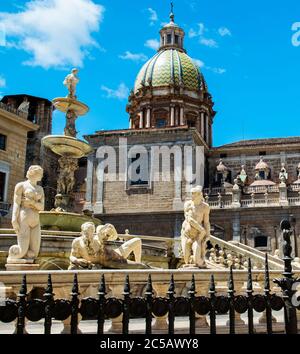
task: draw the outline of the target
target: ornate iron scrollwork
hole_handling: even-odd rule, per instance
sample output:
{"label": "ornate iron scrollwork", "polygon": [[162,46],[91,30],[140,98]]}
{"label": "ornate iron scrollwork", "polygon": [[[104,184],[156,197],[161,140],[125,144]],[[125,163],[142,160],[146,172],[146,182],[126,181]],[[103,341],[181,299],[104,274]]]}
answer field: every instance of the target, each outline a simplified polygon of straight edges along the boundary
{"label": "ornate iron scrollwork", "polygon": [[71,314],[71,303],[69,300],[63,299],[58,299],[56,300],[55,300],[53,308],[53,318],[57,320],[62,321],[66,320]]}
{"label": "ornate iron scrollwork", "polygon": [[18,307],[16,301],[12,300],[6,300],[6,302],[5,306],[0,306],[0,321],[4,323],[8,323],[12,322],[17,318],[18,314]]}
{"label": "ornate iron scrollwork", "polygon": [[187,316],[189,313],[189,299],[184,297],[176,297],[175,299],[174,306],[174,310],[175,316]]}
{"label": "ornate iron scrollwork", "polygon": [[239,295],[234,298],[234,307],[236,312],[240,314],[241,314],[247,311],[248,307],[248,301],[247,297],[242,295]]}
{"label": "ornate iron scrollwork", "polygon": [[25,315],[28,320],[34,322],[36,322],[42,319],[45,315],[45,310],[44,301],[40,299],[35,299],[28,301],[25,308]]}
{"label": "ornate iron scrollwork", "polygon": [[83,320],[91,319],[95,319],[97,318],[98,310],[99,307],[98,302],[95,298],[88,297],[83,299],[82,298],[81,305],[79,311],[79,312],[82,316]]}
{"label": "ornate iron scrollwork", "polygon": [[105,314],[108,319],[116,318],[121,315],[123,310],[122,307],[122,302],[118,299],[113,297],[106,299],[105,308]]}
{"label": "ornate iron scrollwork", "polygon": [[284,306],[284,302],[283,299],[275,294],[271,294],[273,295],[270,295],[270,303],[272,310],[276,311],[280,311]]}
{"label": "ornate iron scrollwork", "polygon": [[146,316],[146,312],[147,308],[146,300],[140,297],[136,297],[131,299],[130,308],[130,316],[133,318],[143,318]]}
{"label": "ornate iron scrollwork", "polygon": [[194,307],[196,312],[200,315],[205,315],[210,312],[211,307],[209,298],[208,298],[204,296],[198,296],[200,297],[196,297],[195,300]]}
{"label": "ornate iron scrollwork", "polygon": [[221,295],[216,297],[215,307],[218,314],[226,314],[229,310],[229,299],[225,296]]}
{"label": "ornate iron scrollwork", "polygon": [[253,303],[253,309],[257,312],[263,312],[266,308],[266,301],[264,295],[258,294],[253,296],[252,305]]}
{"label": "ornate iron scrollwork", "polygon": [[168,302],[168,301],[166,298],[158,297],[153,300],[152,312],[156,317],[160,317],[165,316],[168,312],[169,307]]}

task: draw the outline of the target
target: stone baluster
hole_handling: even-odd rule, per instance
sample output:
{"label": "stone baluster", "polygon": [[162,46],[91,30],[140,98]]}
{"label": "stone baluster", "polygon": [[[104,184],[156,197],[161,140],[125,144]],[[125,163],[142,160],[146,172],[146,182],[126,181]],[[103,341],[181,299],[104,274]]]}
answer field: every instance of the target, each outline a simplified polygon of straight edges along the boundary
{"label": "stone baluster", "polygon": [[184,124],[184,107],[182,106],[180,106],[180,125],[183,126]]}
{"label": "stone baluster", "polygon": [[251,193],[251,206],[254,207],[255,207],[255,194],[253,193]]}
{"label": "stone baluster", "polygon": [[175,125],[175,107],[172,103],[170,106],[171,107],[170,120],[170,125],[173,126]]}
{"label": "stone baluster", "polygon": [[[166,316],[159,317],[155,317],[155,320],[152,326],[153,333],[167,333],[168,331],[168,321],[167,323],[168,314],[164,315]],[[166,283],[153,282],[153,288],[155,292],[155,296],[157,297],[161,297],[165,298],[169,287],[169,285],[166,281]]]}

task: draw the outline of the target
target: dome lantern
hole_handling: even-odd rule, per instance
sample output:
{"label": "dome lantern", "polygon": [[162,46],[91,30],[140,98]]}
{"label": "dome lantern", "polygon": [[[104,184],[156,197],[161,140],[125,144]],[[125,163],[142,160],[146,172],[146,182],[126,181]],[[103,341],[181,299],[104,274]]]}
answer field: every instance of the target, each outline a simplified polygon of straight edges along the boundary
{"label": "dome lantern", "polygon": [[173,10],[173,3],[171,3],[171,5],[170,22],[163,27],[160,31],[160,44],[159,51],[164,49],[171,48],[175,49],[186,52],[185,51],[183,46],[185,33],[184,32],[174,21],[175,16]]}

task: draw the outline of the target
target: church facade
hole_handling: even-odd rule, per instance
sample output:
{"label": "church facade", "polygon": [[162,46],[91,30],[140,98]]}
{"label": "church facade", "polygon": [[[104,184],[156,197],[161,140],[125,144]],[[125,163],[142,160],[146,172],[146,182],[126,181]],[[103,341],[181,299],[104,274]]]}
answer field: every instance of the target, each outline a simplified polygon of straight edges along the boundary
{"label": "church facade", "polygon": [[[123,233],[127,229],[133,234],[139,234],[170,237],[179,237],[183,217],[183,202],[188,199],[191,186],[198,184],[203,185],[203,194],[211,209],[211,218],[214,234],[227,240],[234,240],[262,249],[273,251],[278,248],[277,228],[282,217],[290,218],[293,222],[296,236],[300,229],[295,221],[300,215],[300,138],[264,139],[238,142],[218,147],[213,146],[212,131],[215,112],[213,108],[214,104],[203,75],[184,49],[184,32],[174,21],[174,14],[170,13],[170,22],[160,30],[160,49],[139,71],[128,101],[129,128],[121,130],[99,131],[85,137],[95,150],[87,159],[85,208],[93,211],[95,215],[104,221],[114,224],[119,232]],[[139,159],[143,161],[134,171],[141,177],[132,180],[127,170]],[[169,152],[169,172],[166,178],[161,155]],[[111,151],[113,168],[104,163]],[[186,169],[191,169],[194,179],[187,178]],[[154,172],[157,165],[161,179],[155,178]],[[160,157],[153,159],[153,151],[159,151]],[[181,178],[176,178],[181,167]]]}

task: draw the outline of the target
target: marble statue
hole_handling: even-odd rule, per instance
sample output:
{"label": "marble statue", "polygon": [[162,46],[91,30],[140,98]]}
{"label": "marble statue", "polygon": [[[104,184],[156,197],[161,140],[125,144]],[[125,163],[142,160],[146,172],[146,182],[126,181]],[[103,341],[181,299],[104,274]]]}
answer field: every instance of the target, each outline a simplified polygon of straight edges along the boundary
{"label": "marble statue", "polygon": [[280,182],[285,183],[286,183],[286,182],[288,179],[288,174],[286,170],[285,165],[283,162],[281,165],[281,169],[279,174],[279,178]]}
{"label": "marble statue", "polygon": [[245,165],[242,165],[241,168],[241,170],[238,176],[238,177],[242,184],[246,184],[245,183],[247,179],[247,174],[245,170]]}
{"label": "marble statue", "polygon": [[[150,267],[145,264],[141,263],[141,240],[136,238],[126,242],[115,250],[108,248],[105,243],[107,241],[112,241],[117,239],[118,235],[113,225],[109,224],[99,226],[95,236],[95,225],[91,222],[86,222],[81,227],[82,235],[74,240],[72,244],[72,248],[70,258],[70,264],[69,269],[97,269],[101,268],[120,269],[149,269]],[[135,261],[131,261],[126,258],[133,252],[136,260]]]}
{"label": "marble statue", "polygon": [[58,194],[67,195],[73,191],[75,180],[74,174],[78,167],[78,160],[73,158],[63,156],[59,158],[58,163],[59,161],[60,172],[57,183],[57,190]]}
{"label": "marble statue", "polygon": [[39,212],[44,210],[44,192],[42,187],[37,184],[43,178],[43,170],[40,166],[34,165],[29,168],[26,176],[27,180],[16,185],[14,193],[14,200],[12,216],[12,224],[17,236],[17,240],[18,244],[10,247],[7,263],[32,263],[38,256],[40,248],[41,236]]}
{"label": "marble statue", "polygon": [[79,70],[75,68],[73,68],[70,74],[67,75],[64,80],[63,83],[67,88],[69,92],[68,97],[72,99],[76,99],[76,87],[79,81],[79,79],[77,75]]}
{"label": "marble statue", "polygon": [[22,112],[27,115],[28,115],[29,111],[30,102],[29,102],[27,97],[24,97],[24,98],[23,102],[19,105],[18,110]]}
{"label": "marble statue", "polygon": [[210,209],[208,204],[204,200],[201,186],[198,186],[191,189],[191,200],[185,202],[184,207],[184,213],[185,219],[182,225],[181,236],[181,243],[185,267],[191,267],[206,268],[205,256],[206,248],[206,243],[210,235],[210,224],[209,217]]}
{"label": "marble statue", "polygon": [[75,124],[77,117],[77,116],[75,112],[71,110],[68,110],[66,114],[66,125],[64,129],[64,133],[66,136],[70,136],[76,138],[77,133]]}

